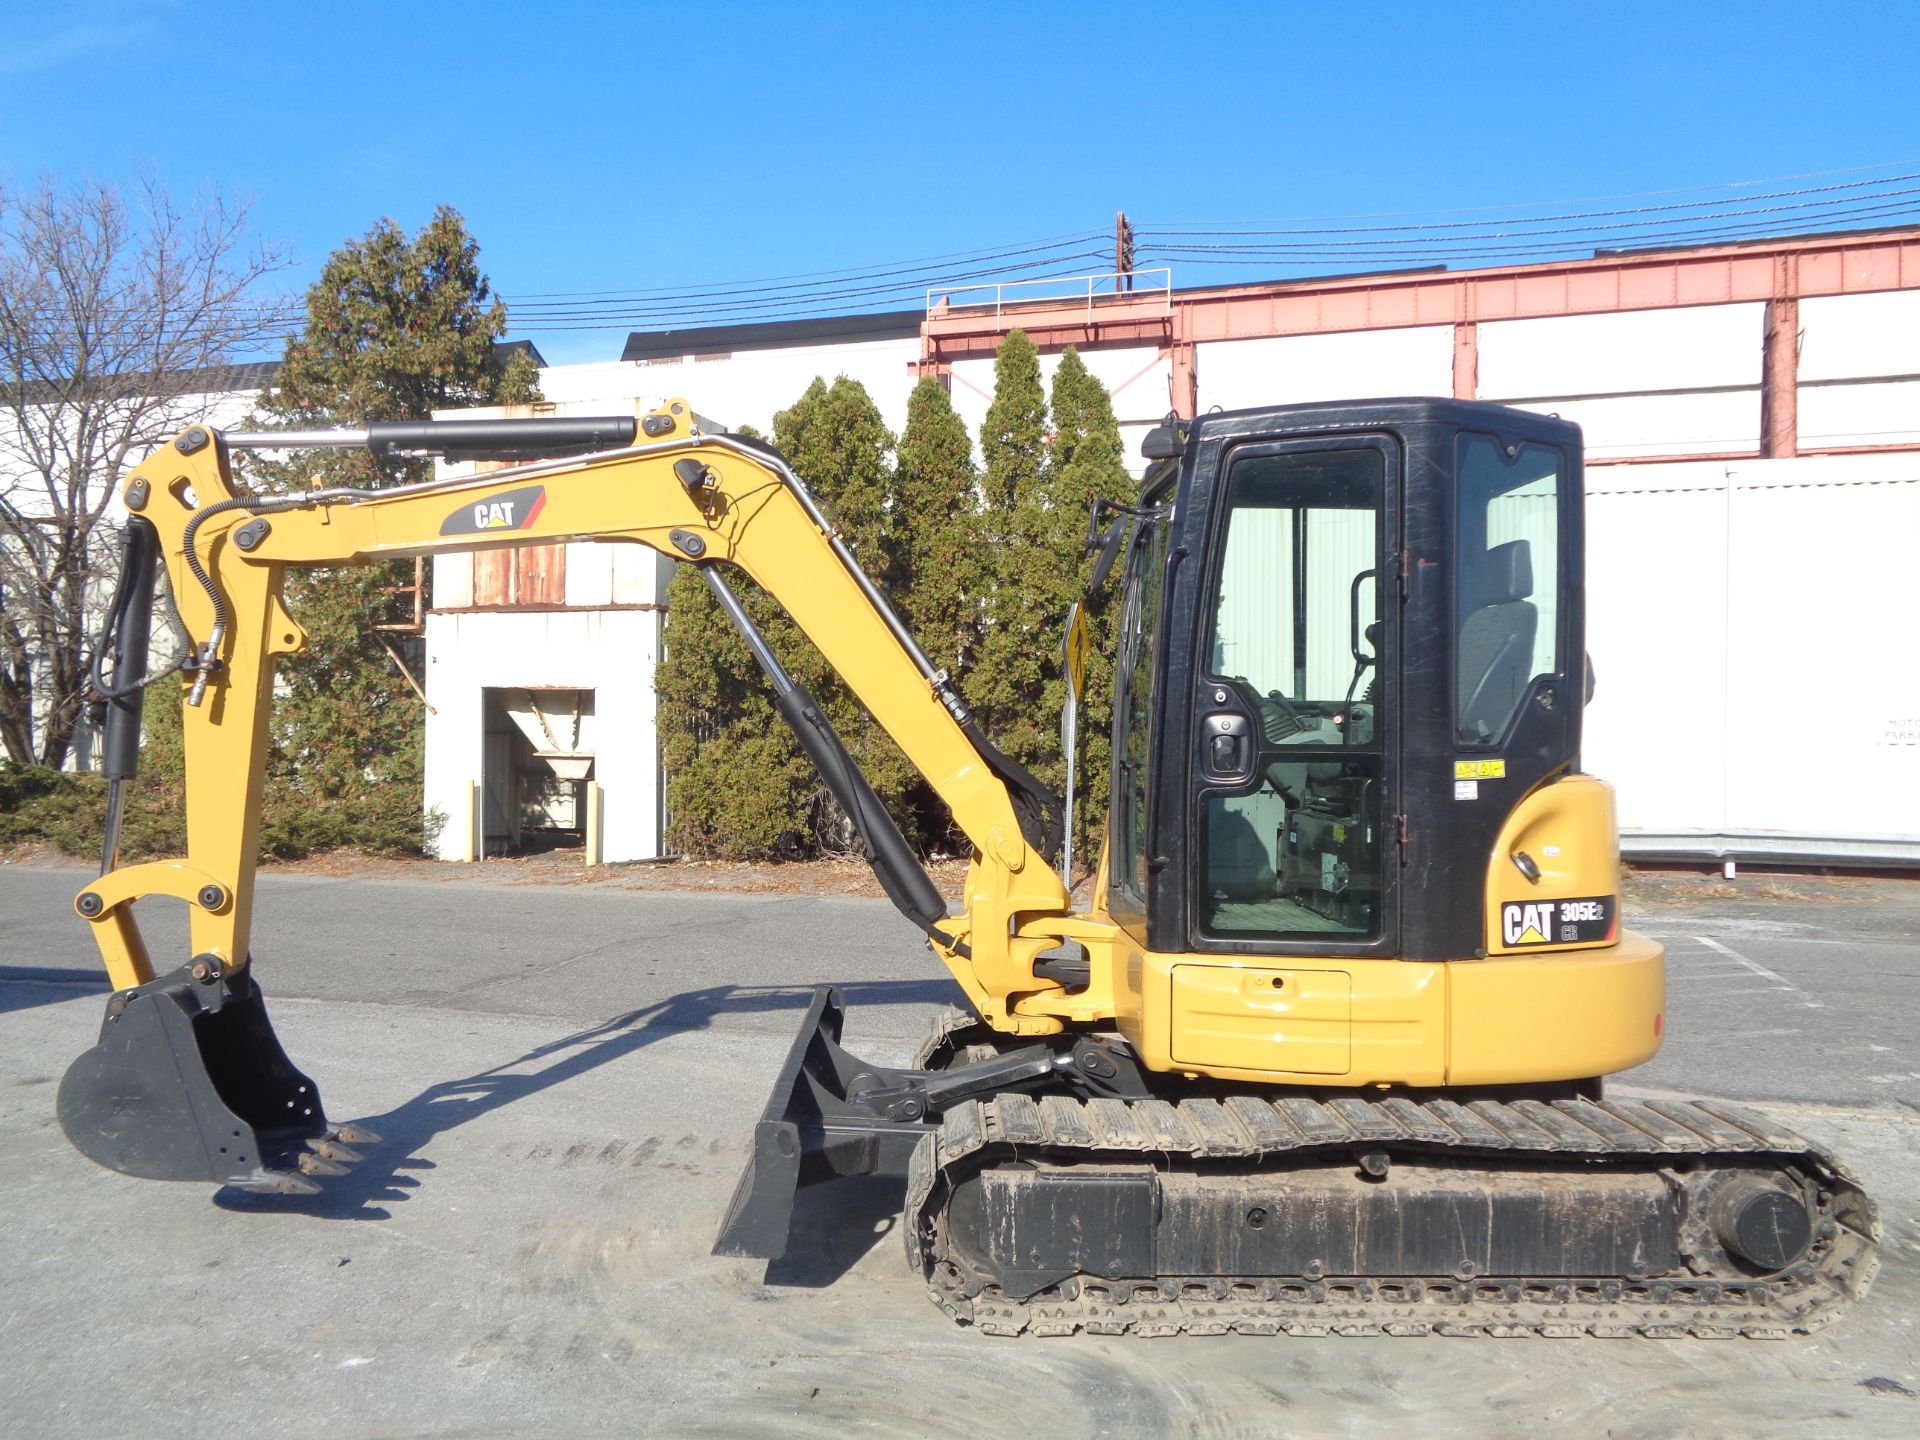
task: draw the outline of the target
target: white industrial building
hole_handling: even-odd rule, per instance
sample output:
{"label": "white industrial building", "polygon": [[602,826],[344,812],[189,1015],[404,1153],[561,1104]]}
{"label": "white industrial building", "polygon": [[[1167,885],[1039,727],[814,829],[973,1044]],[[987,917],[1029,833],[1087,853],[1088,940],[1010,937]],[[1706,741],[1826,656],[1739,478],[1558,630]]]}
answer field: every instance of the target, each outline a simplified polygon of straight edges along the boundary
{"label": "white industrial building", "polygon": [[[1581,423],[1588,443],[1589,639],[1599,688],[1588,714],[1586,765],[1618,785],[1624,845],[1630,853],[1896,863],[1920,860],[1920,650],[1908,635],[1910,550],[1920,526],[1920,230],[1761,241],[1486,270],[1378,275],[1190,290],[1145,284],[1117,294],[1089,281],[1077,295],[1013,285],[935,296],[927,311],[633,334],[620,361],[545,368],[541,385],[556,413],[621,413],[661,396],[685,395],[704,415],[763,428],[817,376],[860,380],[897,433],[918,375],[938,374],[975,433],[991,398],[994,348],[1015,325],[1036,339],[1047,375],[1071,344],[1108,388],[1130,440],[1170,412],[1385,395],[1449,394],[1551,411]],[[660,855],[663,814],[650,674],[663,640],[666,562],[624,547],[579,545],[437,560],[427,633],[428,804],[448,816],[439,853],[461,859],[509,846],[523,821],[584,828],[590,811],[602,821],[596,851],[610,862]]]}

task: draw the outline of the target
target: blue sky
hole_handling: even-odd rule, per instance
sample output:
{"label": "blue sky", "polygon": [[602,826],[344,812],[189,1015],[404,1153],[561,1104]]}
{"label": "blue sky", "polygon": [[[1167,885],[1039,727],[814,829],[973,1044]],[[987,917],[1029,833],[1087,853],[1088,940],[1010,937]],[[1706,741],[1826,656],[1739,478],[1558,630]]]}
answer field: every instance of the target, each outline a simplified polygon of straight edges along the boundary
{"label": "blue sky", "polygon": [[[1556,202],[1670,191],[1695,201],[1920,172],[1920,7],[1892,3],[1274,4],[459,4],[5,3],[0,5],[0,182],[156,172],[178,193],[209,181],[254,199],[256,229],[292,248],[288,286],[303,287],[330,249],[386,215],[413,229],[444,201],[464,212],[495,285],[510,298],[546,295],[688,287],[911,261],[1108,231],[1118,208],[1144,226],[1395,214],[1520,217]],[[576,332],[529,320],[516,326],[553,359],[612,358],[628,326]],[[1175,285],[1288,273],[1287,265],[1211,267],[1176,261]],[[1710,189],[1846,170],[1828,181]],[[1062,243],[1062,269],[1105,269]]]}

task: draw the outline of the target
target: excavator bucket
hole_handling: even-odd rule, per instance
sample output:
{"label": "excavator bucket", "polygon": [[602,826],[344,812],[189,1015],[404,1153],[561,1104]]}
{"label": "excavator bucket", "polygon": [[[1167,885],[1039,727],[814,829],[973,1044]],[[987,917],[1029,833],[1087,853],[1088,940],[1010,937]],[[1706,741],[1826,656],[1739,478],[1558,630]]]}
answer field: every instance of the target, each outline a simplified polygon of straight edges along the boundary
{"label": "excavator bucket", "polygon": [[851,1097],[860,1084],[887,1080],[899,1075],[859,1060],[840,1045],[845,1005],[832,987],[817,988],[755,1131],[752,1148],[712,1254],[777,1260],[786,1252],[796,1190],[802,1185],[858,1175],[905,1177],[915,1145],[935,1127],[925,1120],[885,1118]]}
{"label": "excavator bucket", "polygon": [[310,1194],[318,1189],[312,1176],[343,1173],[342,1162],[360,1158],[341,1141],[371,1143],[366,1132],[329,1131],[317,1088],[289,1061],[269,1021],[261,991],[247,969],[232,977],[203,960],[110,998],[98,1042],[72,1062],[59,1088],[56,1112],[65,1134],[82,1153],[109,1169],[140,1178],[199,1180],[263,1191]]}

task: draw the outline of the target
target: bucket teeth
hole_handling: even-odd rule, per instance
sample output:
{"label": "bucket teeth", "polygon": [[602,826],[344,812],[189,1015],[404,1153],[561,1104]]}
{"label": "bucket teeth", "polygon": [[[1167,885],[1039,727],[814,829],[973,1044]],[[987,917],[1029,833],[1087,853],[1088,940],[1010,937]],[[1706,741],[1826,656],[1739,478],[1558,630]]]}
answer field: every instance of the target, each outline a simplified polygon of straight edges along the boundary
{"label": "bucket teeth", "polygon": [[260,1170],[248,1181],[237,1183],[236,1188],[255,1193],[293,1195],[315,1195],[321,1193],[320,1185],[306,1176],[292,1171],[270,1170]]}
{"label": "bucket teeth", "polygon": [[356,1163],[364,1158],[362,1153],[341,1143],[336,1134],[312,1139],[307,1142],[309,1150],[323,1159],[349,1165]]}
{"label": "bucket teeth", "polygon": [[320,1179],[349,1175],[349,1166],[364,1158],[362,1152],[342,1142],[350,1136],[358,1145],[377,1143],[377,1137],[362,1127],[343,1125],[322,1135],[294,1141],[279,1152],[275,1164],[257,1171],[249,1180],[237,1182],[238,1188],[265,1194],[312,1195],[321,1193]]}

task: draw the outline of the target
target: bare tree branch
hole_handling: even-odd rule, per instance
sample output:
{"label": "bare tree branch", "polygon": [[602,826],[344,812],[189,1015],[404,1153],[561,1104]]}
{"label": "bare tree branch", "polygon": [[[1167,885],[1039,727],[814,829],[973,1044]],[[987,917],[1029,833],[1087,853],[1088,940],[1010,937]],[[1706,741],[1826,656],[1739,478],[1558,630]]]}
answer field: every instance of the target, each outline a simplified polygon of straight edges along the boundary
{"label": "bare tree branch", "polygon": [[249,236],[249,205],[208,189],[183,208],[150,176],[127,189],[89,180],[64,186],[48,181],[23,196],[0,187],[0,609],[0,744],[15,761],[59,766],[69,755],[84,699],[90,607],[111,577],[111,539],[104,524],[117,480],[125,468],[205,413],[231,385],[219,372],[244,357],[264,355],[284,335],[289,311],[285,298],[262,294],[262,281],[285,266],[284,253]]}

